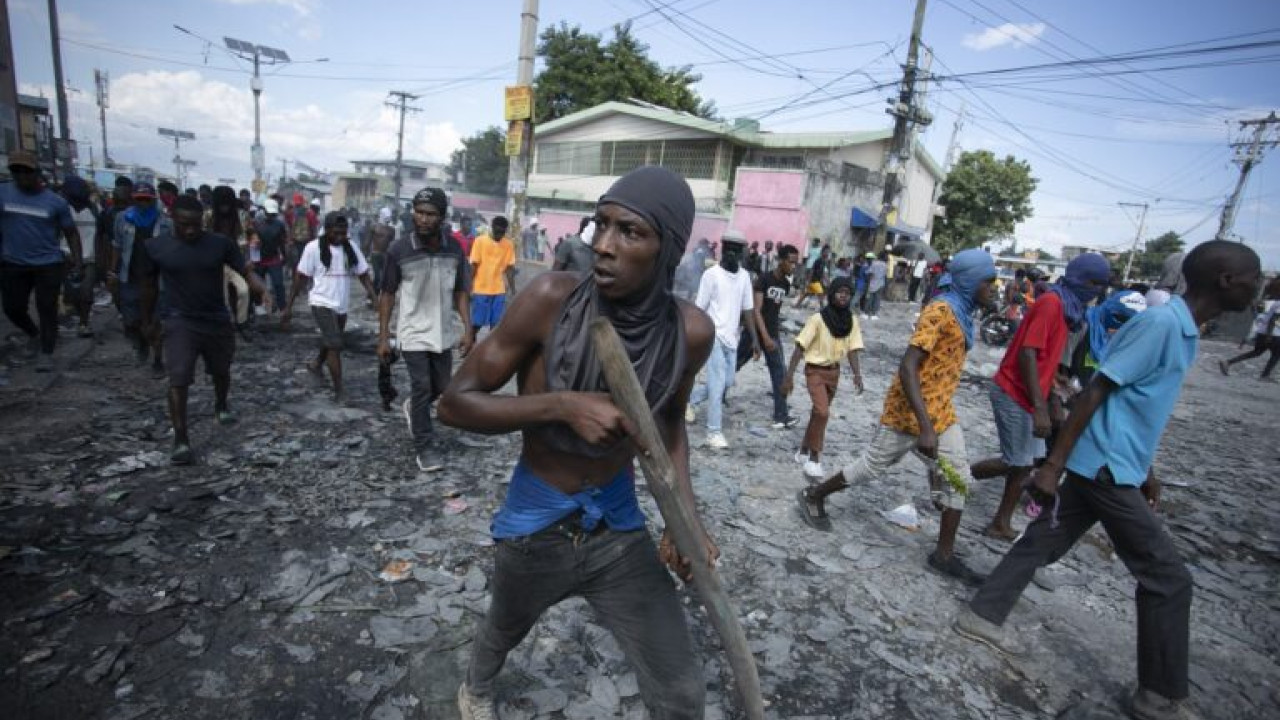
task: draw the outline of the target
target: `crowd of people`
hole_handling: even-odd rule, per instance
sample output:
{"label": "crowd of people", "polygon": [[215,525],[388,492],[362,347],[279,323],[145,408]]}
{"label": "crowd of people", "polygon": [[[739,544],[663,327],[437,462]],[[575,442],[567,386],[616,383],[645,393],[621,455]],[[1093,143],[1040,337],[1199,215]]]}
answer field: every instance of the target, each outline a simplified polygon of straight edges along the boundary
{"label": "crowd of people", "polygon": [[[594,319],[607,318],[629,356],[674,466],[678,494],[694,508],[688,425],[704,415],[706,448],[729,449],[724,401],[742,364],[763,355],[768,366],[774,428],[797,426],[787,406],[801,362],[811,410],[795,458],[809,482],[796,490],[798,515],[818,532],[832,529],[825,502],[831,494],[876,477],[911,454],[925,462],[931,498],[943,518],[927,567],[979,588],[954,623],[955,632],[1013,654],[1020,650],[1001,626],[1036,569],[1060,557],[1100,521],[1138,583],[1138,685],[1131,712],[1144,720],[1185,716],[1191,578],[1154,513],[1161,491],[1151,460],[1197,351],[1198,329],[1221,313],[1250,308],[1261,279],[1258,256],[1244,245],[1213,241],[1194,248],[1180,265],[1184,289],[1159,303],[1141,288],[1114,288],[1109,263],[1095,253],[1075,257],[1055,284],[1022,276],[1005,285],[1004,301],[1025,308],[989,391],[1001,455],[971,462],[953,399],[976,336],[976,317],[1000,298],[992,255],[975,248],[930,263],[922,252],[892,265],[885,253],[838,259],[816,238],[806,250],[766,241],[762,250],[734,230],[685,252],[694,219],[694,200],[686,180],[662,168],[642,167],[617,180],[574,235],[549,249],[535,224],[520,236],[553,266],[515,295],[516,250],[502,216],[480,229],[464,217],[453,230],[447,193],[434,187],[415,194],[406,226],[388,206],[367,222],[355,211],[323,213],[300,195],[254,200],[225,186],[186,190],[120,178],[106,197],[75,176],[46,188],[32,159],[15,153],[9,161],[14,182],[0,185],[0,242],[5,313],[29,339],[29,355],[48,370],[56,347],[60,293],[87,335],[95,292],[108,292],[139,358],[167,379],[175,465],[194,462],[185,409],[198,359],[212,379],[218,423],[236,422],[228,401],[236,341],[250,340],[255,317],[276,313],[286,329],[303,291],[320,340],[307,369],[331,382],[336,402],[344,402],[343,333],[357,282],[376,310],[382,406],[396,396],[388,368],[403,359],[411,386],[403,407],[419,471],[441,470],[449,451],[432,420],[479,433],[522,432],[520,456],[492,528],[497,545],[491,604],[476,632],[467,679],[457,693],[463,718],[495,718],[494,682],[507,656],[548,608],[572,594],[585,597],[636,667],[640,695],[654,718],[702,718],[705,689],[678,598],[663,563],[687,580],[693,556],[714,561],[720,551],[703,528],[704,548],[676,548],[667,533],[654,545],[635,493],[635,422],[611,401],[589,331]],[[857,393],[863,393],[861,321],[876,321],[888,287],[896,284],[922,306],[884,399],[879,430],[853,463],[830,475],[821,462],[844,363]],[[1014,543],[990,577],[968,567],[954,550],[960,518],[976,480],[1004,476],[1005,484],[988,534]],[[1223,363],[1222,370],[1271,350],[1266,376],[1276,364],[1279,287],[1272,282],[1254,351]],[[780,317],[786,303],[804,309],[811,297],[818,301],[787,348]],[[1035,519],[1015,541],[1011,517],[1021,502]],[[27,316],[32,293],[40,320]],[[515,377],[517,393],[498,392]]]}

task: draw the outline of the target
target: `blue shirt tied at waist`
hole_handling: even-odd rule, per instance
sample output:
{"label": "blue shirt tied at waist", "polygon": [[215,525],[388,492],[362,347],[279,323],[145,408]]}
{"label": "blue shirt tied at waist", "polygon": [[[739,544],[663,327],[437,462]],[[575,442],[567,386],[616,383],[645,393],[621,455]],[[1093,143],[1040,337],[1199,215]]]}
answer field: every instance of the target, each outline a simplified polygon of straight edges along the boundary
{"label": "blue shirt tied at waist", "polygon": [[576,511],[582,510],[581,527],[587,531],[594,530],[602,519],[611,530],[622,532],[644,529],[645,517],[638,505],[635,493],[634,471],[631,466],[624,467],[607,485],[592,488],[569,495],[532,474],[521,458],[515,468],[504,504],[494,518],[491,531],[494,540],[501,540],[527,536],[539,532]]}

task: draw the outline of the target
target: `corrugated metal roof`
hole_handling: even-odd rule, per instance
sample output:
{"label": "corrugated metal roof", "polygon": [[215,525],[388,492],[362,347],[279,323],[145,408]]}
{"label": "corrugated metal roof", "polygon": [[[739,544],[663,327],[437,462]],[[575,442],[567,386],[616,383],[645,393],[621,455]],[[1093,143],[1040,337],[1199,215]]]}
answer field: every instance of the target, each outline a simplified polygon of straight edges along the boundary
{"label": "corrugated metal roof", "polygon": [[[886,140],[892,137],[891,128],[845,132],[808,132],[782,133],[735,129],[732,123],[709,120],[684,112],[653,105],[638,105],[626,102],[610,101],[538,126],[536,130],[536,138],[543,139],[550,135],[594,121],[610,114],[619,113],[678,126],[722,137],[743,145],[766,149],[798,149],[815,148],[830,149]],[[914,153],[936,179],[941,180],[944,176],[942,169],[923,146],[917,142]]]}

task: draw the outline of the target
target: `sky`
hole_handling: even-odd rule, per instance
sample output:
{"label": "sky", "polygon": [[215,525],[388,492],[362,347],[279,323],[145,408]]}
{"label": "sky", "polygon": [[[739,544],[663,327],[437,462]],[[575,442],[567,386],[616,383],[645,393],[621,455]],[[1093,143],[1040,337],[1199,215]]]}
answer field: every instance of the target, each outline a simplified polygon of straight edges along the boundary
{"label": "sky", "polygon": [[[935,119],[919,138],[940,163],[945,159],[960,110],[967,114],[956,138],[960,151],[982,149],[1027,160],[1040,184],[1032,199],[1034,215],[1015,229],[1018,246],[1058,252],[1064,244],[1125,250],[1137,236],[1140,210],[1120,203],[1149,205],[1143,239],[1177,231],[1194,245],[1215,235],[1222,203],[1240,177],[1230,144],[1246,138],[1237,121],[1263,117],[1280,106],[1280,3],[1267,0],[1073,0],[929,0],[922,36],[933,57],[925,102]],[[108,143],[113,160],[172,168],[173,146],[155,134],[159,126],[195,132],[182,155],[197,162],[191,181],[248,185],[253,112],[249,65],[223,50],[224,35],[284,50],[294,63],[264,69],[262,123],[268,173],[279,174],[282,159],[332,171],[351,170],[350,160],[394,157],[398,114],[385,104],[391,89],[421,94],[406,122],[405,157],[445,162],[462,138],[502,121],[502,87],[515,82],[521,1],[363,0],[111,0],[59,0],[59,14],[73,135],[83,155],[101,152],[101,132],[94,97],[94,68],[109,72]],[[603,34],[626,19],[662,66],[690,65],[703,78],[695,87],[727,119],[750,116],[772,131],[845,131],[888,127],[885,103],[904,63],[915,3],[908,0],[807,0],[784,4],[753,0],[541,0],[538,29],[565,23]],[[1262,256],[1265,268],[1280,269],[1280,152],[1273,151],[1251,172],[1233,230]],[[19,90],[52,97],[53,77],[46,4],[43,0],[8,0]],[[1169,56],[1008,73],[1007,69],[1153,51]]]}

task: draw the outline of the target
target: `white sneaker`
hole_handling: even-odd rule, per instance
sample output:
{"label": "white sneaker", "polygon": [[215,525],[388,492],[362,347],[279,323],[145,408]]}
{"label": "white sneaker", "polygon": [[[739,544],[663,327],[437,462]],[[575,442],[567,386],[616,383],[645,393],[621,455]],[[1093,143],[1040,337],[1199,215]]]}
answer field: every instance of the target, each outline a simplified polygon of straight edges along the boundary
{"label": "white sneaker", "polygon": [[473,695],[465,683],[459,686],[458,697],[458,708],[462,720],[498,720],[496,706],[493,700],[489,698]]}
{"label": "white sneaker", "polygon": [[794,461],[798,464],[806,464],[809,460],[809,456],[807,451],[801,449],[796,451],[793,457]]}
{"label": "white sneaker", "polygon": [[826,477],[821,463],[809,460],[804,463],[803,470],[805,476],[812,478],[821,479]]}
{"label": "white sneaker", "polygon": [[873,314],[873,315],[870,316],[870,320],[877,320],[878,318],[878,316]]}
{"label": "white sneaker", "polygon": [[694,407],[690,404],[686,406],[685,419],[686,423],[691,423],[695,422],[696,417]]}
{"label": "white sneaker", "polygon": [[723,450],[728,448],[729,444],[722,432],[709,432],[706,441],[708,446],[712,449],[717,450]]}

